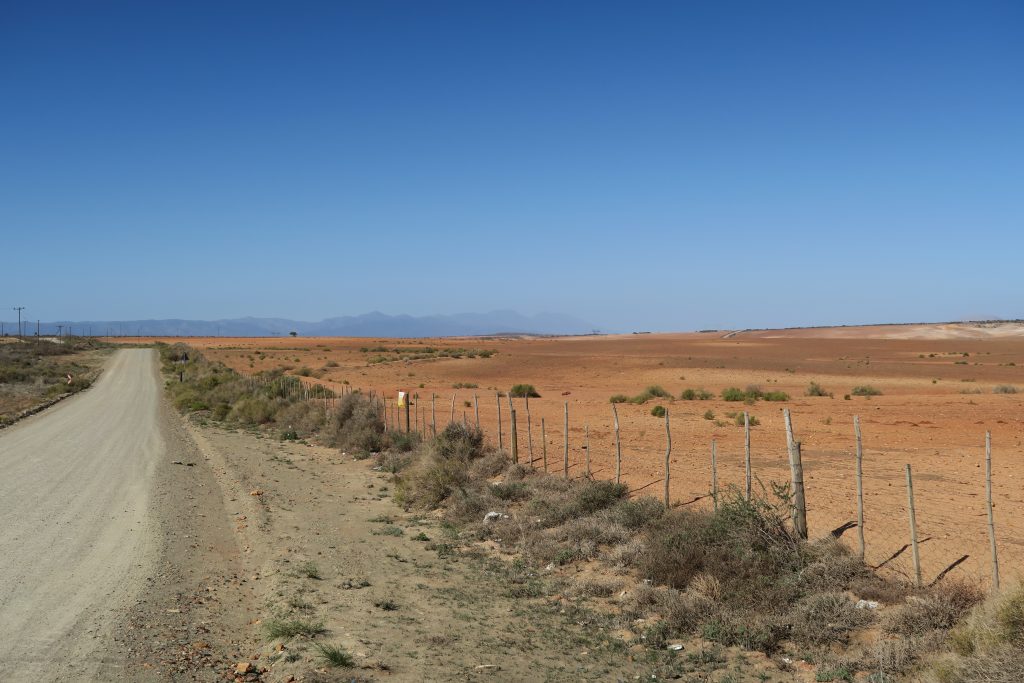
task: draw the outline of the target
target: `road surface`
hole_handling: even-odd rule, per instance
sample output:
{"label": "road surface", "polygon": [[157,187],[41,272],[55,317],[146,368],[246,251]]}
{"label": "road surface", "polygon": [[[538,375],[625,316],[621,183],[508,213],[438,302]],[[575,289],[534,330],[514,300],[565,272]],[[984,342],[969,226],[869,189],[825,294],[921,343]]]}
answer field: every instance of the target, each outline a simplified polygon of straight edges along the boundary
{"label": "road surface", "polygon": [[150,349],[117,350],[94,387],[0,433],[0,670],[3,681],[106,680],[118,665],[109,650],[119,616],[138,600],[160,554],[149,506],[155,466],[166,450],[159,419],[161,392],[154,351]]}

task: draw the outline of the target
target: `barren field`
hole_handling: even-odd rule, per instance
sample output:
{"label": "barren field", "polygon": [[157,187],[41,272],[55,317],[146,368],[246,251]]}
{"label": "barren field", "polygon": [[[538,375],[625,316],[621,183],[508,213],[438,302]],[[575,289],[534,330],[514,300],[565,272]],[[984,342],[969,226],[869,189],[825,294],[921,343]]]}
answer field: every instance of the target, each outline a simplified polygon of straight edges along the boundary
{"label": "barren field", "polygon": [[[650,385],[660,385],[675,397],[619,405],[624,478],[634,492],[661,495],[665,443],[664,421],[650,414],[656,404],[669,409],[672,428],[672,499],[681,504],[709,505],[711,440],[717,441],[720,485],[743,485],[743,428],[726,414],[747,410],[761,423],[752,428],[753,471],[761,483],[789,481],[782,408],[791,408],[797,440],[802,441],[811,535],[821,535],[855,518],[853,416],[860,415],[863,430],[867,560],[910,576],[909,538],[904,463],[912,464],[923,569],[926,582],[964,555],[969,557],[953,571],[961,577],[987,582],[991,575],[986,527],[983,435],[992,432],[995,515],[1003,578],[1016,578],[1024,567],[1023,393],[996,393],[996,387],[1024,387],[1024,326],[1006,323],[990,325],[935,325],[554,338],[343,339],[337,338],[191,338],[184,341],[245,374],[279,367],[340,391],[344,384],[391,397],[403,389],[419,395],[412,421],[430,426],[431,395],[436,395],[436,421],[442,425],[451,416],[453,395],[456,419],[475,420],[473,400],[479,398],[481,427],[497,441],[497,390],[506,391],[515,383],[532,383],[541,396],[530,400],[529,427],[523,399],[515,399],[520,457],[542,466],[541,419],[544,423],[549,468],[561,469],[563,442],[563,404],[568,402],[570,475],[581,476],[585,468],[584,426],[589,425],[591,466],[595,477],[614,477],[614,438],[610,397],[618,393],[633,397]],[[765,392],[787,392],[786,401],[728,402],[721,399],[722,389],[755,385]],[[681,400],[686,388],[705,389],[715,395],[710,400]],[[871,397],[852,395],[854,387],[868,385],[882,393]],[[501,404],[506,446],[509,438],[508,399]],[[830,396],[805,396],[811,382],[817,382]],[[856,531],[847,531],[845,538],[853,544]]]}

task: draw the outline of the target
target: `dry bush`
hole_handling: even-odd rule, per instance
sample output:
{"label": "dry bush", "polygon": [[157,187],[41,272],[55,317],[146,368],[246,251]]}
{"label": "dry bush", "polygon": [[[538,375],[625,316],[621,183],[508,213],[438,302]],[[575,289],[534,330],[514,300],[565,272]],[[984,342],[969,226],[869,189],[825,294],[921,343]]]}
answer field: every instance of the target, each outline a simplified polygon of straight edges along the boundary
{"label": "dry bush", "polygon": [[575,577],[568,587],[567,592],[574,597],[609,597],[620,591],[623,585],[621,580],[596,576]]}
{"label": "dry bush", "polygon": [[721,584],[725,601],[732,607],[777,609],[778,605],[789,604],[800,597],[800,571],[803,567],[804,555],[801,544],[786,530],[784,512],[758,500],[747,501],[738,496],[724,502],[716,512],[678,510],[667,514],[647,530],[644,536],[647,551],[640,559],[641,574],[657,583],[684,590],[694,577],[703,572],[714,576]]}
{"label": "dry bush", "polygon": [[590,542],[596,545],[608,545],[626,543],[632,536],[627,528],[609,521],[599,516],[588,516],[582,518],[572,519],[556,529],[556,537],[560,540],[575,544]]}
{"label": "dry bush", "polygon": [[873,619],[873,614],[868,610],[855,608],[853,603],[844,595],[840,593],[828,592],[809,595],[798,603],[792,610],[789,617],[792,627],[791,635],[796,642],[806,645],[822,646],[836,643],[847,644],[850,631],[867,626]]}
{"label": "dry bush", "polygon": [[633,538],[621,544],[612,547],[605,553],[604,559],[619,571],[623,571],[629,568],[637,566],[645,550],[644,544],[642,540],[636,538]]}
{"label": "dry bush", "polygon": [[949,581],[942,584],[930,593],[909,597],[906,602],[887,611],[881,622],[882,629],[887,633],[905,636],[922,636],[930,631],[951,629],[977,604],[983,599],[983,593],[976,585],[961,582]]}
{"label": "dry bush", "polygon": [[351,394],[344,397],[324,428],[323,433],[325,441],[330,445],[345,450],[366,453],[379,452],[385,449],[384,424],[375,406],[366,398],[358,394]]}
{"label": "dry bush", "polygon": [[660,594],[657,609],[670,636],[684,636],[692,634],[697,628],[717,611],[717,607],[714,601],[703,595],[669,589]]}
{"label": "dry bush", "polygon": [[560,490],[547,486],[539,486],[530,507],[531,513],[541,518],[546,526],[555,526],[570,520],[594,513],[612,506],[624,498],[628,493],[628,486],[602,480],[582,480],[569,483],[567,487]]}
{"label": "dry bush", "polygon": [[275,413],[274,418],[275,425],[282,429],[292,430],[302,437],[308,436],[316,433],[325,425],[326,419],[325,412],[322,405],[310,402],[303,401],[284,406]]}
{"label": "dry bush", "polygon": [[807,545],[806,565],[802,570],[801,581],[808,590],[819,591],[833,590],[838,586],[849,586],[856,579],[864,579],[873,575],[861,559],[855,555],[837,540],[830,536]]}
{"label": "dry bush", "polygon": [[240,399],[234,404],[227,416],[229,421],[250,425],[260,425],[267,424],[273,421],[278,408],[274,401],[260,396],[249,396]]}
{"label": "dry bush", "polygon": [[745,649],[759,651],[769,655],[776,651],[787,634],[788,626],[775,615],[743,612],[720,608],[716,613],[704,622],[701,627],[702,638],[728,646],[739,646]]}
{"label": "dry bush", "polygon": [[638,530],[660,519],[665,512],[665,508],[661,502],[650,496],[622,500],[601,514],[613,522],[631,530]]}

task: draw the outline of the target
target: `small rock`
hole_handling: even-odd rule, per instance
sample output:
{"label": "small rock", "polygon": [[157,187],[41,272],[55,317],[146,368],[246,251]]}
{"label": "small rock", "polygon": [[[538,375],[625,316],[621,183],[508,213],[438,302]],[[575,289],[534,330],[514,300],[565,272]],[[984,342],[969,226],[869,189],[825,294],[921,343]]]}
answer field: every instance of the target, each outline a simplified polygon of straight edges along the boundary
{"label": "small rock", "polygon": [[250,662],[246,661],[244,662],[240,662],[236,664],[235,671],[236,674],[246,674],[250,673],[254,671],[254,666]]}

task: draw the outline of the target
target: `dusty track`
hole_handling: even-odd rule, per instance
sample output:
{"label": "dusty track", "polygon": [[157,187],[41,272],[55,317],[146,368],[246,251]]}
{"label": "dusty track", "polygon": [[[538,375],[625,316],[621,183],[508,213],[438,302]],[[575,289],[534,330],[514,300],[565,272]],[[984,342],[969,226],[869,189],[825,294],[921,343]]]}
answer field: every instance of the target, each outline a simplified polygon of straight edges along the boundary
{"label": "dusty track", "polygon": [[148,483],[164,446],[157,423],[160,394],[151,350],[126,350],[116,353],[94,388],[0,434],[0,498],[4,504],[4,522],[0,530],[0,642],[5,643],[0,658],[5,680],[99,679],[114,665],[100,649],[121,608],[136,600],[159,549],[148,529],[150,524]]}

